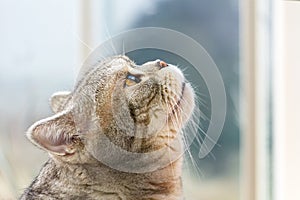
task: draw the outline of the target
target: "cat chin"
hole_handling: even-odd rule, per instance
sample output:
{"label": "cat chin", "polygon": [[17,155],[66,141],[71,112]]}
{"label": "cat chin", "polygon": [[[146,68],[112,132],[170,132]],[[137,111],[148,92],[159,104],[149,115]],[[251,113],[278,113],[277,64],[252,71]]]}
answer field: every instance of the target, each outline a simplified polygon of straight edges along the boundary
{"label": "cat chin", "polygon": [[182,117],[182,123],[184,124],[188,121],[191,116],[195,106],[194,95],[195,97],[194,91],[191,86],[190,83],[186,83],[185,86],[185,88],[182,94],[182,100],[180,105],[180,109],[184,111],[184,113],[181,113]]}

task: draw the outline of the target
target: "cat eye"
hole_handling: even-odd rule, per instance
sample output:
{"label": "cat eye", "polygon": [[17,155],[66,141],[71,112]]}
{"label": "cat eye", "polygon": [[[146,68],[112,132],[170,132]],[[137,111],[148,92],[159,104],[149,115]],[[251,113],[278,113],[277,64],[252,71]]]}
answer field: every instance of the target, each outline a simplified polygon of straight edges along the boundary
{"label": "cat eye", "polygon": [[141,80],[139,77],[141,76],[136,76],[129,73],[128,74],[126,78],[125,85],[127,86],[131,86],[136,84],[140,82]]}

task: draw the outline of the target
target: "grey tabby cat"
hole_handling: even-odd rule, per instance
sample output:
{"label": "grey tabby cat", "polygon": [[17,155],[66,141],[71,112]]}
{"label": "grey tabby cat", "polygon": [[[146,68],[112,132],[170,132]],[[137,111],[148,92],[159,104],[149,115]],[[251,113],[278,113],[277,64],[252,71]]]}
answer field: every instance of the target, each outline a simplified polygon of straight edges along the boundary
{"label": "grey tabby cat", "polygon": [[51,99],[51,106],[55,114],[51,117],[38,121],[29,128],[27,135],[31,142],[49,153],[50,157],[36,178],[21,196],[21,200],[30,199],[124,199],[128,200],[147,199],[161,199],[168,200],[183,199],[181,178],[182,156],[183,151],[182,144],[181,130],[189,119],[194,109],[194,92],[191,86],[185,79],[181,71],[176,67],[159,60],[148,62],[142,65],[138,66],[126,56],[116,56],[103,60],[96,66],[86,72],[72,92],[60,92],[53,95]]}

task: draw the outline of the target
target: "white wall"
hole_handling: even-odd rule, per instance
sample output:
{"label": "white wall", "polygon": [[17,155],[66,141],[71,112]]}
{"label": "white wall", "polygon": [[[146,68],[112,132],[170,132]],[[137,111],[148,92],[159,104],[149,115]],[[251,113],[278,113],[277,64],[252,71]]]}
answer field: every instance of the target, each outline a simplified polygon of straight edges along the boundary
{"label": "white wall", "polygon": [[285,120],[285,132],[282,133],[285,141],[284,148],[283,170],[284,188],[283,195],[285,200],[294,199],[300,199],[300,193],[299,189],[300,183],[300,1],[284,1],[283,9],[284,13],[284,19],[283,28],[284,32],[283,47],[284,59],[283,66],[285,70],[285,93],[284,91],[285,99],[285,110],[283,120]]}

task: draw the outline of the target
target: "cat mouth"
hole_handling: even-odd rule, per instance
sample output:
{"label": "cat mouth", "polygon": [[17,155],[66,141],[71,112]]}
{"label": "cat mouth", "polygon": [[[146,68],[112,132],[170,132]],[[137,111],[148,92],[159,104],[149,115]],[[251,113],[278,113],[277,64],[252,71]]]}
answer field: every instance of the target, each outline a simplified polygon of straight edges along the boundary
{"label": "cat mouth", "polygon": [[174,106],[172,110],[172,114],[175,115],[175,114],[178,110],[181,105],[181,104],[183,97],[184,92],[186,84],[187,83],[183,82],[182,85],[180,98],[179,99]]}

